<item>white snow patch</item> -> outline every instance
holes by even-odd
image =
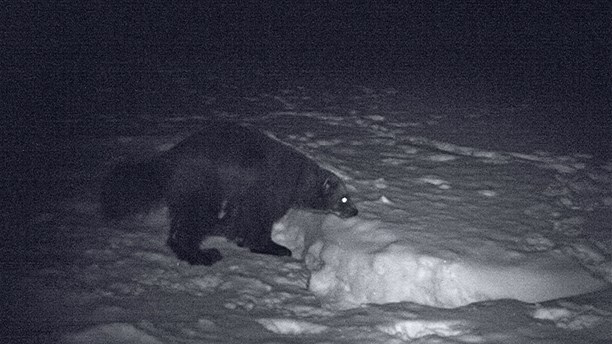
[[[599,324],[605,320],[603,316],[596,314],[582,314],[582,311],[576,312],[576,311],[564,308],[552,307],[550,308],[542,307],[533,312],[532,316],[537,319],[553,321],[557,327],[570,330],[579,330],[587,328],[591,328]]]
[[[556,320],[569,317],[573,314],[570,310],[563,308],[539,308],[533,313],[533,317],[537,319],[548,320]]]
[[[109,343],[122,344],[161,344],[163,342],[137,328],[130,324],[122,323],[113,323],[104,325],[96,326],[74,334],[67,335],[64,339],[66,343],[73,344],[81,343],[88,344],[105,344]]]
[[[325,140],[321,139],[311,143],[310,146],[315,147],[334,146],[335,146],[343,142],[343,141],[339,139],[335,139]]]
[[[492,190],[479,190],[478,193],[486,197],[493,197],[497,196],[497,192],[496,192]]]
[[[441,337],[445,337],[458,336],[463,334],[463,332],[460,328],[462,323],[458,321],[438,321],[416,320],[401,320],[389,325],[382,325],[376,326],[380,331],[399,338],[405,341],[416,339],[431,335],[435,335]]]
[[[280,334],[290,335],[307,334],[318,334],[326,331],[329,327],[305,321],[284,318],[284,319],[266,319],[259,319],[256,321],[263,326],[268,330],[275,333]]]
[[[374,180],[373,183],[374,186],[379,189],[384,189],[388,188],[388,185],[385,179],[384,178],[381,178]]]
[[[223,281],[219,276],[213,275],[209,275],[211,276],[205,276],[195,277],[193,278],[188,282],[197,288],[203,290],[213,290],[219,286],[223,283]]]
[[[418,179],[421,183],[431,184],[437,186],[441,189],[449,189],[451,188],[450,183],[445,180],[442,179],[435,176],[426,176]]]
[[[373,121],[384,121],[385,119],[385,117],[381,115],[369,115],[364,117],[367,118]]]
[[[446,181],[441,179],[434,176],[427,176],[425,177],[419,178],[420,181],[424,183],[432,184],[437,186],[440,185],[447,183]]]
[[[469,156],[488,159],[498,160],[502,161],[506,159],[503,155],[497,152],[491,151],[487,151],[479,149],[472,147],[461,146],[454,144],[431,139],[424,137],[415,137],[407,136],[406,140],[413,144],[418,145],[434,148],[441,151],[450,153],[458,155]]]
[[[385,196],[383,194],[379,199],[378,201],[384,204],[392,204],[394,203]]]
[[[444,162],[456,160],[459,157],[455,156],[446,154],[436,154],[438,155],[433,155],[427,158],[429,159],[427,160],[439,162]]]

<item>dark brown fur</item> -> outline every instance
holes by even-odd
[[[257,131],[241,126],[224,122],[215,122],[181,142],[175,147],[151,161],[117,168],[108,179],[103,189],[102,200],[106,215],[115,217],[142,210],[161,199],[165,200],[170,210],[171,228],[168,244],[179,258],[192,264],[211,265],[222,258],[217,249],[200,250],[199,244],[206,235],[223,236],[249,248],[252,252],[285,256],[290,255],[291,251],[271,241],[271,231],[273,223],[281,218],[291,208],[302,208],[333,213],[343,217],[356,216],[357,210],[348,197],[343,182],[330,171],[321,168],[315,162],[288,146],[274,140]]]

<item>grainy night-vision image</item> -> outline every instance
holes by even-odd
[[[5,86],[3,133],[4,189],[0,254],[2,291],[0,342],[5,343],[581,343],[607,343],[612,337],[612,160],[610,4],[591,0],[572,3],[542,2],[257,2],[211,1],[35,3],[13,2],[4,9],[2,36]]]

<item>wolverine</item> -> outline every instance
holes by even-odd
[[[298,208],[334,214],[342,218],[357,216],[358,211],[349,196],[342,180],[293,148],[267,136],[259,131],[241,125],[228,122],[212,122],[200,131],[182,141],[171,149],[149,160],[118,165],[109,174],[102,185],[101,198],[103,214],[109,218],[119,218],[145,211],[162,202],[168,206],[170,217],[170,231],[167,244],[179,259],[194,265],[211,265],[223,258],[217,248],[200,249],[200,244],[206,236],[222,236],[255,253],[283,256],[291,256],[290,250],[273,242],[271,238],[272,226],[292,208]]]

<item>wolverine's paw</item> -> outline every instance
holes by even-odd
[[[260,247],[250,248],[250,251],[254,253],[273,255],[280,256],[291,256],[292,254],[290,250],[284,247],[271,242],[269,244],[264,247]]]
[[[277,250],[274,254],[278,256],[287,256],[291,257],[292,255],[292,251],[286,248],[281,246]]]

